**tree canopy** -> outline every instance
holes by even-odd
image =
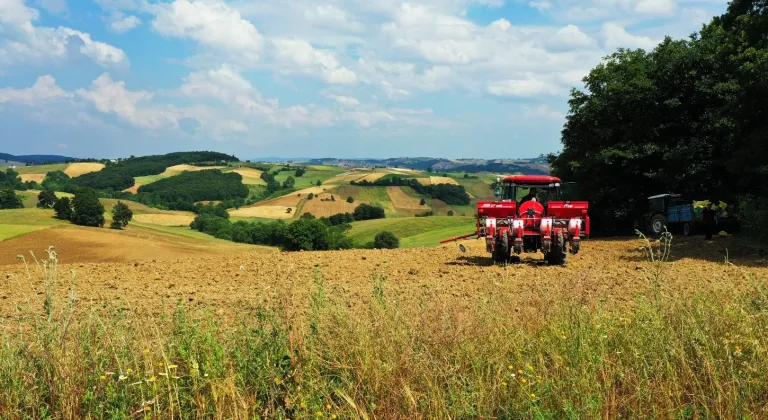
[[[548,156],[553,173],[567,181],[576,182],[583,199],[589,199],[595,228],[606,233],[631,229],[631,219],[648,207],[646,196],[673,191],[698,199],[718,198],[731,203],[749,196],[768,197],[768,77],[768,17],[766,0],[734,0],[725,15],[715,18],[698,33],[685,40],[667,38],[652,51],[620,49],[609,56],[584,78],[586,90],[572,90],[569,111],[562,133],[563,152]]]

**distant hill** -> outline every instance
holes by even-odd
[[[400,157],[402,158],[378,159],[343,159],[331,158],[311,159],[305,162],[312,165],[324,165],[361,168],[374,167],[394,167],[421,170],[425,170],[431,167],[436,171],[447,172],[466,172],[521,173],[534,175],[541,174],[545,175],[550,173],[549,167],[545,158],[511,159],[447,159],[423,157]]]
[[[74,160],[74,158],[57,155],[27,155],[17,156],[0,152],[0,165],[14,165],[18,166],[28,164],[32,164],[36,165],[50,163],[64,163],[70,160]]]

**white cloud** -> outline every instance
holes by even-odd
[[[488,84],[488,92],[497,96],[507,96],[530,97],[541,95],[558,95],[563,93],[561,88],[553,84],[541,80],[537,80],[533,78],[508,80],[495,81]]]
[[[555,121],[560,121],[564,120],[563,114],[559,112],[552,109],[546,105],[540,105],[534,108],[528,107],[524,107],[526,119],[543,119]]]
[[[610,49],[623,48],[640,48],[648,50],[651,50],[659,43],[646,36],[636,36],[629,33],[622,27],[614,23],[604,23],[602,27],[602,34],[604,41],[606,47]]]
[[[112,30],[118,33],[124,33],[139,26],[142,22],[137,16],[133,15],[128,15],[123,17],[119,17],[111,22],[110,26]]]
[[[240,13],[223,2],[211,0],[194,1],[184,0],[176,0],[171,3],[166,3],[155,6],[156,17],[152,24],[153,28],[162,35],[192,39],[207,47],[244,55],[245,60],[257,60],[263,44],[263,37],[252,23],[241,17]]]
[[[37,0],[37,4],[44,9],[51,13],[55,14],[59,14],[68,11],[68,5],[66,0]]]
[[[677,4],[675,0],[638,0],[634,7],[634,11],[640,14],[655,17],[663,17],[672,16],[675,12],[677,8]]]
[[[75,92],[78,96],[92,103],[98,111],[105,113],[113,113],[121,118],[138,126],[148,128],[158,128],[160,124],[159,116],[153,115],[148,112],[141,112],[137,106],[140,102],[150,100],[154,94],[144,91],[138,91],[134,92],[130,91],[125,88],[125,82],[119,81],[114,81],[109,74],[105,73],[93,81],[89,89],[79,89]]]
[[[538,0],[534,1],[531,1],[527,4],[531,7],[536,9],[540,12],[544,12],[549,10],[552,8],[552,4],[548,1],[544,0]]]
[[[333,93],[323,93],[326,97],[335,101],[343,107],[352,108],[359,106],[360,102],[355,98],[350,96],[331,94]]]
[[[0,30],[4,34],[0,42],[0,68],[7,66],[29,63],[47,64],[53,61],[62,61],[74,55],[79,54],[86,56],[99,65],[104,66],[124,65],[128,63],[127,57],[122,50],[106,43],[92,40],[90,34],[62,26],[55,28],[36,26],[32,23],[39,19],[39,11],[25,6],[22,0],[0,0]]]
[[[286,74],[297,72],[318,76],[328,84],[353,84],[358,81],[355,73],[342,65],[332,52],[316,49],[306,41],[294,39],[276,38],[271,41],[274,47],[274,58],[282,63],[279,71]]]
[[[352,17],[345,11],[333,5],[326,4],[324,5],[318,5],[305,9],[303,14],[305,20],[312,24],[344,31],[359,32],[363,30],[363,25],[358,21]]]
[[[61,89],[56,83],[55,78],[49,75],[45,75],[37,78],[36,82],[32,87],[20,89],[6,88],[0,89],[0,103],[10,102],[21,103],[27,105],[36,105],[42,103],[49,102],[63,98],[72,98],[72,94]]]

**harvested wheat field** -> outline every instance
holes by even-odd
[[[387,173],[383,172],[378,172],[376,173],[372,173],[367,175],[363,177],[358,180],[360,182],[365,181],[370,182],[374,182],[379,179],[387,175]]]
[[[45,178],[47,174],[36,173],[33,173],[29,174],[20,174],[19,177],[20,177],[22,182],[28,182],[33,181],[39,184],[41,184]]]
[[[247,185],[263,185],[265,184],[264,180],[260,178],[262,173],[263,172],[256,169],[250,168],[240,168],[229,171],[240,174],[243,178],[242,182]]]
[[[317,217],[327,217],[341,213],[352,213],[357,206],[368,202],[362,201],[356,201],[352,203],[348,203],[345,197],[335,194],[333,194],[335,201],[329,201],[332,194],[327,193],[321,193],[313,198],[312,200],[306,200],[302,208],[302,214],[309,213]]]
[[[97,172],[103,169],[106,165],[99,163],[71,163],[64,171],[69,177],[76,177],[84,174],[93,172]]]
[[[162,226],[189,226],[194,219],[194,216],[189,214],[158,214],[160,213],[153,214],[140,214],[134,215],[133,220],[140,223],[145,223]]]
[[[396,209],[413,210],[423,211],[428,209],[430,207],[426,206],[420,205],[420,199],[409,195],[403,190],[403,187],[386,187],[387,193]]]
[[[174,172],[178,173],[188,171],[197,171],[215,169],[224,169],[226,166],[196,166],[185,164],[182,164],[173,166],[167,168],[166,172]]]
[[[458,185],[458,182],[454,179],[449,177],[445,177],[431,176],[430,179],[432,185],[443,184],[451,184]]]
[[[242,207],[239,209],[229,211],[229,214],[234,217],[251,218],[284,219],[284,220],[293,218],[294,212],[296,210],[295,206],[267,205],[259,205],[261,206]],[[288,209],[292,209],[289,213]]]
[[[635,295],[648,289],[653,267],[638,248],[642,243],[638,240],[584,240],[580,255],[568,256],[567,266],[547,266],[538,255],[524,258],[523,263],[494,267],[481,241],[465,241],[467,254],[460,254],[453,244],[438,247],[401,250],[359,250],[324,252],[264,253],[262,248],[231,244],[227,250],[220,246],[206,246],[191,240],[169,242],[146,232],[115,232],[65,226],[36,232],[0,243],[0,270],[5,274],[22,272],[23,266],[16,262],[15,255],[34,250],[39,256],[47,245],[56,245],[62,263],[78,262],[70,267],[77,270],[79,298],[88,305],[115,304],[126,299],[133,305],[157,314],[161,308],[171,309],[178,299],[222,311],[231,320],[240,309],[248,310],[270,301],[279,295],[291,294],[293,305],[305,308],[317,266],[324,277],[328,291],[349,305],[356,306],[369,301],[372,275],[379,273],[388,276],[387,292],[399,301],[415,303],[419,301],[437,302],[464,311],[472,311],[478,298],[489,292],[508,294],[518,311],[536,313],[563,301],[577,300],[586,305],[632,305]],[[706,245],[698,238],[673,246],[672,257],[676,261],[667,265],[664,277],[664,290],[682,297],[698,290],[728,295],[748,287],[755,279],[768,280],[768,255],[725,239]],[[12,303],[23,297],[11,283],[1,286],[0,316],[13,310]],[[722,263],[726,247],[729,251],[731,264]],[[243,252],[228,256],[235,249]]]

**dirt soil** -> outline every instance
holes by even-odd
[[[524,259],[521,263],[507,266],[492,265],[481,241],[467,241],[468,253],[461,254],[453,243],[442,247],[400,250],[363,250],[320,252],[272,253],[243,252],[229,255],[203,255],[182,246],[144,249],[147,243],[138,238],[123,242],[102,234],[87,238],[70,229],[52,229],[18,238],[27,242],[3,241],[0,251],[4,263],[8,263],[14,255],[28,248],[40,250],[47,244],[58,243],[62,262],[79,262],[62,266],[63,273],[72,268],[76,271],[80,310],[103,307],[134,309],[154,316],[171,312],[180,299],[189,306],[210,309],[223,322],[233,321],[240,314],[283,298],[300,311],[306,308],[317,268],[323,274],[327,294],[355,310],[371,300],[374,273],[386,274],[385,294],[416,308],[421,301],[431,305],[450,306],[462,311],[474,311],[479,299],[503,295],[518,312],[543,315],[548,307],[569,299],[585,305],[632,305],[637,294],[650,292],[653,268],[637,247],[642,243],[635,239],[583,241],[580,255],[569,257],[566,267],[543,264],[540,254]],[[728,237],[708,244],[698,237],[677,241],[661,279],[663,292],[684,296],[696,291],[727,295],[752,287],[756,280],[768,281],[768,256],[766,252],[742,245]],[[23,265],[0,266],[0,319],[13,313],[14,303],[23,301],[31,292],[10,274],[23,274]],[[131,261],[148,253],[166,255],[166,261]],[[54,231],[70,242],[55,241]],[[731,263],[723,262],[727,247]]]

